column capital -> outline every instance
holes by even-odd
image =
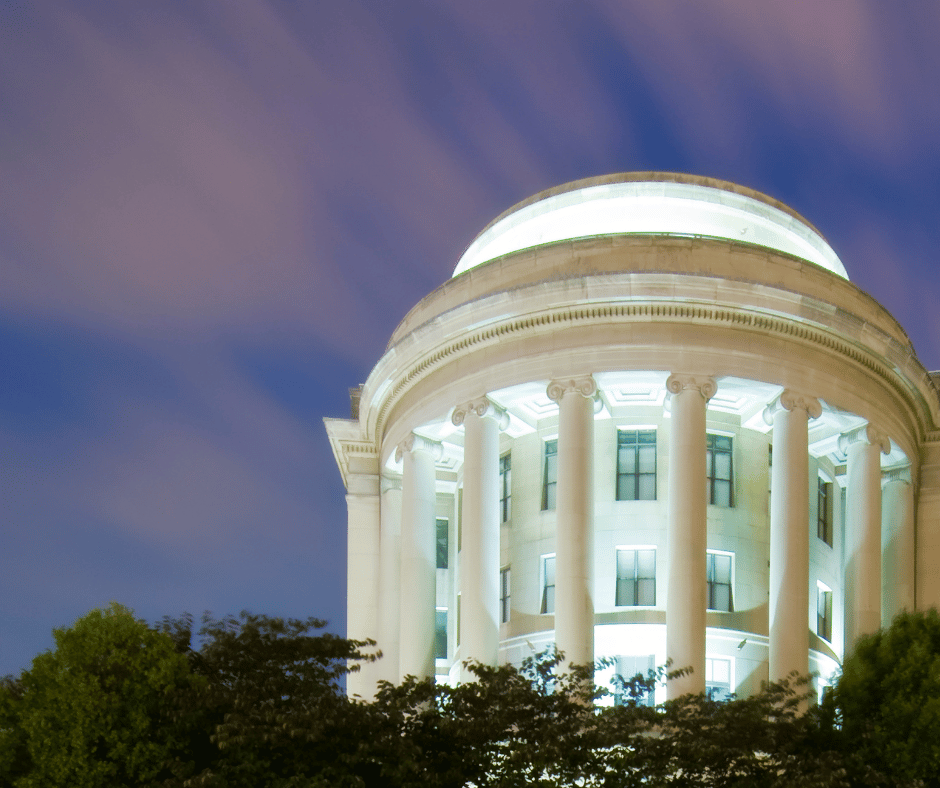
[[[786,389],[763,410],[763,418],[766,424],[773,425],[774,415],[781,410],[792,411],[796,409],[804,410],[807,414],[808,418],[815,419],[820,417],[822,413],[822,407],[818,399],[809,395],[805,395],[790,389]]]
[[[497,422],[499,429],[504,430],[509,426],[509,417],[506,411],[491,401],[487,396],[485,396],[457,405],[454,410],[451,419],[455,427],[463,424],[467,416],[472,413],[481,418],[489,418]]]
[[[889,454],[891,449],[890,441],[886,435],[878,430],[870,424],[867,423],[842,434],[839,438],[838,444],[841,452],[846,453],[851,445],[858,442],[864,442],[878,447],[883,454]]]
[[[402,480],[401,476],[394,476],[382,474],[380,481],[380,493],[384,493],[390,490],[402,490]]]
[[[717,385],[713,377],[701,376],[678,373],[671,373],[666,382],[666,387],[669,393],[673,395],[677,395],[685,390],[697,390],[706,401],[710,400],[717,392]]]
[[[899,481],[907,484],[911,484],[910,463],[895,466],[882,470],[882,479],[884,483],[895,481]]]
[[[593,398],[596,394],[598,390],[596,382],[591,374],[575,378],[565,379],[555,379],[550,382],[547,387],[547,395],[549,399],[555,402],[560,402],[566,393],[573,392],[579,393],[586,398]]]
[[[406,452],[416,452],[420,451],[430,454],[433,459],[437,462],[443,458],[443,447],[442,443],[430,440],[414,433],[412,433],[397,446],[395,456],[396,462],[400,461]]]

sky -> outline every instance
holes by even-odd
[[[348,388],[364,381],[398,322],[415,303],[449,277],[462,251],[493,217],[537,191],[583,177],[640,169],[687,172],[734,181],[786,202],[820,229],[845,264],[852,281],[883,304],[905,327],[925,368],[940,369],[940,4],[801,0],[635,0],[431,0],[314,2],[169,0],[127,3],[0,0],[0,675],[18,672],[53,643],[52,630],[113,599],[151,622],[165,615],[251,612],[328,619],[331,631],[345,631],[345,500],[322,418],[349,416]]]

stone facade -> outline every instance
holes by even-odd
[[[349,677],[349,693],[370,697],[377,681],[415,674],[460,681],[462,659],[515,662],[555,641],[574,663],[608,655],[629,673],[669,660],[694,672],[669,684],[668,695],[705,689],[750,693],[763,681],[813,669],[824,683],[854,639],[890,620],[896,611],[940,605],[940,577],[931,564],[940,554],[940,378],[924,370],[901,326],[874,299],[850,283],[841,262],[814,228],[784,205],[743,187],[693,176],[639,173],[576,182],[535,196],[497,218],[469,247],[452,279],[422,300],[404,319],[358,395],[356,418],[324,420],[347,491],[349,511],[348,636],[377,638],[384,659]]]

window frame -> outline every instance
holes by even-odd
[[[817,580],[817,613],[816,634],[822,639],[828,643],[832,644],[833,614],[833,593],[831,588]],[[819,611],[822,602],[822,615]]]
[[[617,429],[617,452],[615,486],[615,500],[624,501],[657,500],[657,474],[658,470],[657,431],[655,427],[631,426]],[[641,470],[641,448],[652,446],[652,472]],[[633,447],[633,471],[624,471],[622,462],[624,452],[622,447]],[[652,477],[652,497],[641,497],[641,480],[645,477]],[[622,487],[632,487],[632,494],[622,494]],[[641,435],[648,437],[652,433],[652,440],[642,441]],[[634,437],[632,441],[622,440],[630,436]]]
[[[706,610],[717,612],[734,612],[734,591],[735,553],[728,551],[707,549],[706,554]],[[716,574],[715,557],[726,557],[730,558],[728,583],[723,583],[711,578]],[[728,585],[728,608],[714,607],[712,603],[716,600],[716,587]]]
[[[541,615],[554,615],[555,611],[556,569],[555,561],[556,557],[555,553],[543,554],[540,559],[540,607],[539,611]],[[549,572],[548,561],[551,561],[551,578],[553,582],[549,586],[548,582]],[[551,596],[550,601],[548,591],[549,587],[551,590]]]
[[[652,545],[629,545],[617,547],[615,557],[615,577],[614,600],[615,607],[622,608],[655,608],[657,595],[656,578],[656,547]],[[652,553],[652,577],[640,576],[640,552],[647,552]],[[622,553],[633,553],[633,577],[621,576],[620,570]],[[652,603],[641,603],[640,582],[652,580]],[[621,597],[621,582],[632,583],[632,594],[627,595],[635,601],[629,602],[622,601],[625,597]]]
[[[500,623],[503,624],[510,622],[511,608],[511,566],[505,566],[500,571],[500,599],[499,603],[500,615]]]
[[[509,523],[511,517],[511,452],[507,452],[499,457],[499,482],[500,496],[499,500],[500,510],[500,520],[501,524]]]
[[[817,500],[817,538],[831,548],[834,540],[833,513],[833,482],[820,475],[818,479]]]
[[[543,462],[542,485],[542,511],[555,511],[556,505],[558,460],[557,445],[558,441],[556,437],[543,440]],[[553,478],[549,479],[549,470],[551,466]],[[549,458],[554,458],[551,464]]]
[[[734,508],[735,501],[734,486],[734,451],[735,435],[721,432],[706,432],[706,484],[708,504],[725,508]],[[715,476],[715,460],[716,454],[728,457],[728,478]],[[716,482],[728,482],[728,504],[721,502],[716,503]],[[720,448],[715,445],[720,439],[728,441],[729,445],[728,449]]]

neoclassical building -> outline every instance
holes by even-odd
[[[554,642],[573,663],[613,656],[620,673],[630,674],[667,661],[694,669],[655,698],[701,691],[751,693],[765,680],[816,670],[824,683],[856,638],[879,628],[901,610],[940,606],[940,375],[922,367],[903,328],[875,299],[852,284],[841,261],[816,229],[780,201],[730,183],[685,174],[631,173],[578,181],[538,194],[497,217],[468,247],[451,278],[414,307],[399,325],[363,387],[352,390],[352,418],[324,420],[348,496],[348,636],[377,639],[384,657],[348,679],[348,693],[370,697],[379,679],[395,682],[409,674],[459,682],[464,659],[514,663]]]

